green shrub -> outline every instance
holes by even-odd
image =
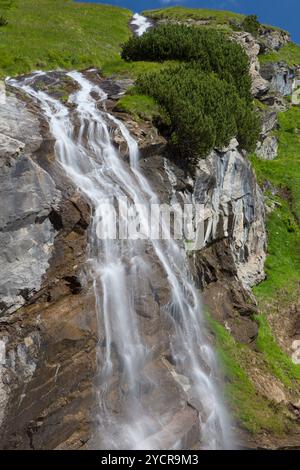
[[[241,29],[252,34],[255,38],[256,37],[258,36],[261,25],[258,19],[257,15],[250,15],[246,17],[245,18],[241,24]]]
[[[162,25],[138,37],[132,37],[122,47],[122,58],[128,61],[177,61],[176,65],[170,65],[153,72],[140,76],[137,82],[138,92],[153,97],[167,115],[169,142],[174,152],[188,168],[193,166],[199,158],[204,157],[214,148],[219,148],[227,145],[232,137],[237,136],[243,149],[250,151],[254,150],[259,135],[260,125],[257,114],[253,110],[249,69],[249,60],[243,48],[216,30],[180,25]]]
[[[194,165],[199,157],[204,157],[215,147],[219,148],[228,144],[231,138],[237,135],[246,150],[252,150],[257,140],[259,132],[259,122],[257,116],[252,110],[252,106],[239,96],[234,84],[221,79],[216,74],[203,72],[199,63],[192,63],[172,66],[154,73],[143,75],[138,79],[137,84],[139,92],[152,96],[163,108],[166,112],[170,123],[170,142],[177,155],[189,166]]]
[[[251,100],[251,81],[249,73],[249,61],[246,54],[240,45],[228,39],[220,32],[197,27],[191,27],[183,25],[163,25],[151,30],[140,37],[131,37],[122,47],[122,58],[128,61],[157,61],[174,60],[188,62],[197,61],[199,69],[208,72],[213,72],[217,73],[219,77],[234,84],[239,92],[240,96],[249,101]]]
[[[0,27],[5,26],[8,24],[8,21],[6,17],[2,15],[0,17]]]

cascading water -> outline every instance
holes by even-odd
[[[133,16],[131,23],[134,29],[137,36],[141,36],[142,35],[151,28],[152,24],[150,20],[147,18],[137,13],[136,12]]]
[[[10,85],[21,89],[38,103],[49,123],[55,142],[55,154],[65,171],[89,202],[93,211],[92,223],[90,229],[88,269],[93,283],[99,329],[98,370],[96,389],[99,405],[95,443],[96,448],[115,449],[158,449],[165,445],[160,440],[160,432],[172,420],[172,409],[168,409],[168,402],[158,381],[146,368],[154,352],[153,345],[147,343],[141,332],[141,321],[137,311],[137,305],[144,294],[143,280],[154,275],[152,266],[146,253],[153,253],[167,279],[171,300],[160,310],[170,324],[169,338],[171,359],[169,364],[174,378],[182,389],[187,401],[199,410],[202,448],[217,449],[231,447],[229,436],[229,427],[224,409],[219,399],[216,385],[217,369],[214,353],[206,338],[199,295],[189,276],[185,252],[179,242],[173,240],[105,239],[98,236],[99,227],[104,227],[112,233],[116,222],[112,211],[108,209],[107,202],[114,204],[125,196],[129,202],[129,212],[138,213],[146,226],[150,223],[150,204],[160,202],[139,167],[137,143],[131,136],[124,124],[105,111],[106,96],[100,87],[78,72],[67,73],[79,89],[69,99],[71,106],[64,105],[46,93],[35,89],[34,81],[44,73],[38,72],[29,77],[18,80],[9,80]],[[127,144],[130,158],[130,165],[123,160],[113,144],[109,130],[112,125],[118,128]],[[144,398],[146,388],[158,390],[156,394],[166,407],[163,414],[156,405],[157,400],[146,404]],[[169,435],[169,448],[182,448],[183,444]],[[115,411],[111,398],[117,394],[118,407]],[[164,234],[168,229],[162,220],[161,230]],[[166,366],[165,373],[170,373]]]

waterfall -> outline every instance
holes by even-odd
[[[152,22],[147,18],[137,13],[136,12],[133,16],[131,23],[134,29],[137,36],[141,36],[142,35],[150,29],[152,25]]]
[[[144,296],[144,281],[155,276],[152,259],[157,263],[164,274],[171,298],[160,310],[160,314],[169,326],[168,335],[170,358],[158,358],[165,374],[171,374],[188,402],[198,410],[201,434],[199,438],[204,449],[219,449],[231,447],[228,420],[216,384],[218,370],[214,353],[207,339],[199,294],[190,277],[184,249],[176,240],[103,239],[98,236],[99,226],[113,232],[115,224],[114,212],[108,209],[107,201],[115,205],[118,200],[125,197],[129,202],[129,208],[138,213],[145,224],[149,224],[150,203],[160,203],[158,198],[139,166],[139,147],[124,124],[106,111],[105,104],[107,96],[100,87],[79,72],[71,72],[67,74],[76,84],[76,91],[69,97],[69,103],[65,105],[45,92],[34,88],[34,81],[45,73],[37,72],[28,77],[8,81],[10,85],[22,90],[36,102],[47,119],[55,142],[55,155],[66,173],[90,204],[93,214],[89,234],[89,249],[87,265],[94,292],[99,332],[99,344],[97,350],[98,372],[95,386],[98,404],[98,414],[96,422],[95,447],[105,449],[141,449],[182,448],[183,444],[172,433],[173,409],[168,407],[168,397],[158,377],[147,367],[155,353],[155,345],[150,344],[142,335],[141,318],[138,312],[139,305]],[[111,127],[117,128],[127,143],[130,160],[129,164],[122,158],[113,143],[110,132]],[[168,445],[164,439],[163,428],[168,429]],[[147,390],[151,391],[153,398],[146,400]],[[168,230],[162,220],[161,229],[163,233]],[[164,408],[162,413],[160,402]]]

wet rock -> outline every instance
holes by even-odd
[[[109,100],[118,100],[121,96],[125,94],[128,89],[134,85],[134,81],[131,79],[108,79],[110,78],[102,80],[100,84],[101,88],[107,95]]]
[[[15,99],[8,96],[4,107],[0,107],[0,165],[1,169],[0,178],[0,260],[1,264],[0,285],[0,306],[2,313],[11,313],[25,302],[22,291],[37,291],[41,286],[42,278],[48,268],[55,235],[55,230],[48,217],[52,209],[59,201],[60,196],[51,177],[33,160],[31,150],[35,149],[41,141],[38,119]],[[26,125],[31,134],[27,135],[25,131]],[[20,123],[17,129],[16,120]],[[23,138],[23,142],[19,139]]]
[[[228,240],[224,239],[214,243],[210,246],[198,252],[194,252],[191,261],[191,269],[195,279],[197,279],[199,287],[202,291],[203,301],[213,316],[229,330],[235,339],[245,344],[250,344],[254,342],[257,336],[258,330],[257,323],[252,320],[252,315],[257,312],[252,296],[243,286],[237,278],[237,272],[230,245]]]
[[[138,144],[141,158],[147,158],[159,154],[163,154],[167,145],[166,139],[161,135],[159,133],[157,129],[152,122],[146,121],[135,122],[130,115],[126,114],[127,113],[114,112],[115,116],[126,124],[126,126]],[[123,157],[128,159],[128,149],[123,137],[119,129],[112,126],[113,130],[113,139]]]
[[[278,93],[283,96],[287,96],[291,94],[294,90],[296,85],[297,69],[292,67],[287,66],[283,61],[278,63],[267,63],[262,65],[260,73],[262,77],[270,83],[270,91]]]
[[[152,436],[150,442],[155,449],[170,449],[174,440],[174,436],[178,448],[184,450],[188,450],[200,445],[197,437],[199,434],[199,418],[197,412],[190,407],[187,407],[183,410],[182,410],[173,416],[169,423],[159,432]],[[147,448],[147,441],[141,443],[143,448]]]
[[[0,281],[0,444],[1,448],[17,449],[54,448],[64,443],[78,449],[88,437],[91,427],[90,418],[94,399],[92,388],[96,362],[95,354],[96,330],[93,299],[82,273],[82,266],[86,256],[86,241],[90,215],[89,207],[63,175],[61,168],[53,157],[53,143],[46,124],[36,108],[17,91],[16,95],[7,94],[5,104],[0,106],[0,259],[1,266]],[[60,90],[60,73],[44,78],[37,86],[51,89],[54,94]]]
[[[211,312],[222,322],[229,321],[233,335],[241,341],[247,343],[253,342],[257,334],[257,324],[249,318],[255,310],[252,297],[249,293],[249,287],[261,281],[265,276],[264,269],[267,241],[266,237],[264,199],[261,191],[258,186],[249,161],[238,150],[238,142],[234,139],[227,148],[213,151],[206,159],[200,160],[194,179],[191,183],[182,170],[172,162],[159,155],[141,159],[141,167],[162,202],[168,202],[174,197],[181,203],[190,203],[192,196],[197,203],[204,205],[206,235],[204,248],[191,253],[191,262],[192,270]],[[233,295],[234,291],[241,292],[242,298],[237,301]]]
[[[87,250],[87,233],[91,216],[89,206],[66,179],[55,161],[52,142],[46,124],[39,117],[33,125],[31,113],[27,126],[32,129],[28,138],[24,129],[9,128],[0,132],[17,141],[6,144],[4,166],[11,182],[13,168],[18,165],[18,185],[24,180],[29,188],[32,184],[31,206],[23,191],[22,201],[7,212],[2,235],[31,227],[30,237],[40,248],[48,247],[47,266],[42,264],[39,272],[34,263],[23,270],[31,277],[39,273],[40,283],[33,286],[26,280],[16,291],[20,301],[14,300],[14,310],[0,319],[0,345],[5,344],[4,362],[0,363],[0,402],[3,406],[0,440],[2,448],[22,449],[69,448],[93,448],[92,437],[95,425],[96,407],[93,386],[96,374],[96,347],[98,340],[104,353],[106,346],[103,326],[96,322],[95,301],[90,280],[85,269]],[[194,178],[187,176],[182,168],[166,158],[166,143],[151,122],[135,122],[128,114],[118,113],[117,117],[122,119],[139,144],[141,151],[140,166],[162,202],[168,203],[175,197],[181,204],[195,200],[204,205],[206,213],[206,242],[204,247],[189,254],[192,273],[212,314],[227,328],[238,341],[251,345],[257,336],[257,324],[251,320],[257,308],[248,288],[264,278],[263,266],[266,252],[266,235],[264,221],[264,203],[249,162],[240,151],[237,140],[233,140],[227,148],[215,150],[205,159],[200,161]],[[144,374],[139,385],[144,409],[153,409],[162,419],[152,438],[162,447],[168,447],[171,435],[177,435],[180,448],[198,447],[200,404],[195,400],[191,389],[189,404],[185,393],[190,385],[182,370],[176,377],[172,368],[172,353],[169,347],[169,337],[174,327],[166,311],[172,300],[166,276],[150,246],[146,246],[143,253],[151,268],[149,275],[139,281],[142,295],[134,299],[140,328],[149,356]],[[109,109],[113,109],[115,100],[130,84],[109,82],[105,84],[97,71],[85,71],[96,83],[101,83],[110,97]],[[121,403],[129,389],[118,389],[118,377],[114,376],[109,404],[115,413],[121,413]],[[128,157],[128,150],[117,128],[110,124],[116,147],[120,149],[125,161]],[[31,258],[45,256],[27,244],[24,248],[20,239],[14,238],[16,247],[26,254],[26,249],[32,249]],[[266,119],[262,136],[266,136],[274,124],[274,115]],[[59,81],[58,74],[42,82],[49,88]],[[27,112],[22,100],[12,97],[15,106]],[[114,362],[118,361],[116,349],[112,344]],[[128,283],[132,266],[128,259]],[[167,407],[172,411],[168,417],[164,412]],[[28,182],[28,173],[33,178]],[[161,386],[165,393],[161,396]],[[15,285],[11,279],[9,285]]]

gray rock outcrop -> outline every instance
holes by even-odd
[[[65,180],[59,166],[53,162],[53,143],[46,124],[41,118],[39,110],[21,96],[8,92],[0,109],[0,352],[0,448],[16,449],[53,448],[65,442],[74,434],[71,448],[81,446],[80,438],[76,439],[76,432],[83,438],[90,415],[89,407],[92,400],[91,385],[95,372],[94,335],[96,330],[89,325],[88,313],[83,315],[84,308],[92,312],[88,295],[78,298],[78,293],[83,288],[76,274],[86,254],[86,230],[89,218],[89,208],[76,194],[69,181]]]
[[[297,72],[297,68],[287,66],[283,61],[278,63],[267,63],[262,65],[260,72],[262,77],[270,83],[270,92],[278,93],[283,96],[287,96],[291,94],[294,90],[296,85]]]
[[[0,282],[0,313],[7,314],[12,312],[25,303],[25,299],[31,292],[36,291],[41,287],[42,278],[48,268],[54,241],[55,231],[49,219],[49,215],[59,200],[59,194],[52,179],[32,158],[32,154],[41,144],[42,138],[39,132],[39,123],[37,117],[28,111],[22,103],[12,96],[8,95],[5,104],[0,106],[0,190],[1,194],[0,203],[0,261],[1,265]]]
[[[258,42],[250,33],[244,32],[234,32],[231,36],[234,41],[235,41],[243,47],[249,58],[250,66],[250,73],[252,80],[252,92],[253,96],[258,97],[262,96],[268,91],[270,87],[269,83],[266,79],[261,76],[260,71],[260,63],[258,57],[260,50],[260,46]]]
[[[2,211],[3,215],[1,237],[13,236],[11,245],[6,241],[5,255],[6,277],[1,279],[2,288],[13,298],[5,303],[0,321],[0,348],[6,352],[0,361],[0,402],[2,406],[1,447],[7,449],[43,449],[47,448],[74,449],[91,446],[95,400],[93,388],[96,372],[96,341],[105,349],[105,334],[97,329],[92,285],[83,273],[87,250],[87,231],[89,224],[89,207],[61,173],[53,156],[53,143],[47,127],[37,109],[30,111],[32,104],[25,105],[22,97],[10,96],[10,114],[14,117],[18,113],[20,124],[16,127],[3,118],[1,132],[4,136],[3,181],[1,189],[6,191],[9,203]],[[162,202],[169,202],[174,196],[181,202],[196,201],[204,205],[206,217],[206,238],[204,247],[189,254],[191,271],[207,305],[214,316],[228,328],[236,339],[250,345],[257,335],[257,326],[251,317],[256,310],[249,288],[264,277],[264,262],[266,251],[263,196],[257,185],[250,163],[238,147],[238,142],[234,139],[226,149],[216,149],[207,158],[200,161],[194,178],[187,177],[183,169],[166,156],[166,142],[150,121],[135,122],[128,114],[117,113],[138,142],[141,150],[141,167]],[[179,378],[173,379],[174,371],[169,361],[168,325],[162,316],[163,307],[171,300],[165,274],[150,249],[146,254],[151,268],[151,277],[141,280],[144,295],[136,301],[142,336],[153,352],[148,365],[154,383],[161,382],[174,412],[172,420],[158,432],[157,438],[167,442],[168,432],[176,432],[180,441],[189,447],[196,445],[195,436],[199,423],[197,414],[184,399]],[[112,112],[123,85],[105,82],[109,96],[107,107]],[[129,149],[118,131],[112,124],[110,132],[126,161]],[[118,414],[121,392],[116,387],[110,400]],[[154,388],[143,395],[145,406],[158,399]],[[272,116],[265,122],[265,134],[272,128],[275,121]],[[95,72],[93,80],[102,80]],[[51,73],[45,86],[51,85]],[[13,198],[13,186],[17,195]]]
[[[222,239],[228,238],[235,264],[237,277],[247,289],[265,278],[264,268],[267,241],[266,236],[265,221],[264,198],[258,186],[249,161],[237,150],[238,142],[233,139],[230,146],[222,152],[214,150],[205,160],[200,161],[197,171],[195,185],[195,200],[203,204],[207,213],[207,227],[205,237],[206,245],[210,245]]]
[[[278,151],[278,140],[276,136],[267,136],[263,141],[259,142],[256,149],[256,153],[261,159],[266,160],[273,160],[277,157]]]
[[[278,116],[276,110],[267,108],[261,111],[262,122],[262,126],[259,140],[257,146],[256,150],[256,154],[262,159],[268,160],[272,160],[276,158],[278,153],[278,139],[275,133],[279,126],[278,121]]]
[[[277,51],[281,49],[285,45],[291,41],[291,37],[289,33],[283,30],[279,29],[275,29],[266,27],[267,26],[262,26],[259,37],[260,42],[262,47],[266,50],[270,50]]]

